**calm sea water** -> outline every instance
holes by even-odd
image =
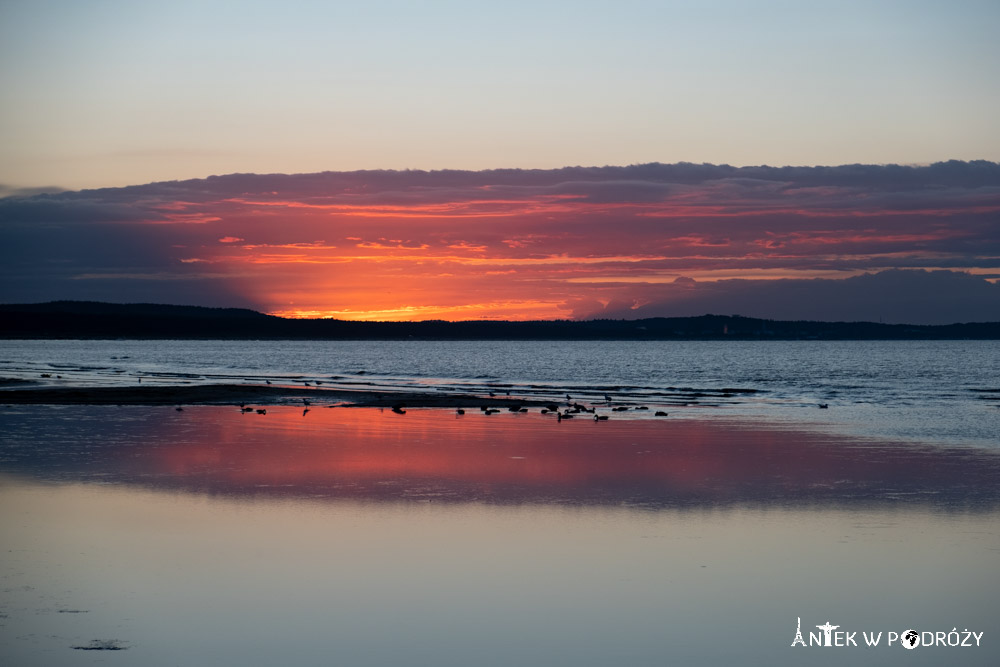
[[[176,666],[317,665],[456,667],[551,667],[658,667],[663,665],[876,666],[994,666],[1000,658],[997,641],[996,515],[943,515],[920,508],[908,511],[805,509],[637,512],[619,508],[503,507],[476,505],[275,502],[264,499],[160,493],[134,488],[70,485],[54,487],[4,486],[0,478],[0,504],[18,518],[5,528],[5,618],[0,623],[0,657],[19,667],[82,665]],[[981,647],[923,647],[910,651],[888,641],[888,632],[949,631],[954,627],[983,633]],[[853,633],[860,647],[791,647],[799,617],[806,637],[827,621]],[[72,650],[96,640],[118,640],[127,650],[113,653]],[[883,633],[878,648],[865,647],[861,632]]]
[[[998,524],[1000,454],[979,448],[857,443],[842,436],[713,420],[557,422],[540,414],[457,417],[449,410],[411,410],[404,417],[373,408],[314,410],[282,405],[259,417],[223,406],[191,406],[179,413],[170,406],[12,406],[0,411],[0,663],[28,667],[76,665],[343,665],[650,667],[665,665],[996,665],[1000,659],[1000,578],[995,577],[1000,547]],[[968,629],[981,634],[980,646],[902,648],[897,637],[909,629],[932,632]],[[855,647],[792,646],[799,618],[806,636],[827,621],[855,635]],[[75,650],[96,641],[126,649],[115,653]],[[879,647],[867,648],[860,633],[884,633]]]
[[[144,384],[249,383],[302,384],[381,391],[424,389],[436,392],[506,395],[579,401],[601,406],[608,394],[616,405],[663,407],[674,417],[753,417],[775,422],[807,423],[864,437],[902,439],[934,443],[1000,446],[1000,341],[727,342],[477,342],[169,341],[5,341],[0,344],[0,377],[68,385],[103,385]],[[653,411],[616,413],[616,418],[649,418]]]

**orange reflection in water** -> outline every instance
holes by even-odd
[[[129,477],[217,493],[280,493],[379,499],[429,498],[499,502],[624,503],[658,505],[763,502],[793,503],[825,500],[877,502],[911,498],[947,504],[995,503],[1000,457],[987,455],[970,469],[967,451],[887,443],[861,443],[825,434],[726,422],[670,419],[596,422],[585,418],[562,423],[538,414],[485,416],[477,410],[460,417],[445,409],[409,410],[405,416],[375,409],[346,408],[324,409],[268,408],[267,415],[243,414],[232,408],[194,407],[160,425],[161,431],[150,436],[158,444],[121,458]]]

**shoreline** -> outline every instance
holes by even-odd
[[[0,390],[0,405],[126,405],[147,406],[170,405],[237,405],[242,402],[264,405],[281,405],[300,404],[304,398],[330,405],[361,407],[389,407],[401,404],[413,408],[482,406],[504,408],[517,406],[532,407],[543,407],[553,402],[545,400],[503,397],[486,397],[470,394],[443,394],[427,392],[400,391],[396,392],[313,388],[286,386],[215,384],[215,385],[106,387],[49,387]]]

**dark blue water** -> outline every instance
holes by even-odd
[[[654,408],[666,408],[673,417],[748,417],[820,426],[867,437],[907,439],[935,443],[1000,446],[1000,344],[994,341],[737,342],[591,342],[415,341],[409,342],[321,341],[4,341],[0,346],[0,376],[48,384],[93,385],[150,384],[254,383],[303,384],[381,391],[423,389],[437,392],[506,395],[553,399],[571,395],[574,401],[602,405],[645,406],[651,411],[618,413],[616,417],[649,418]]]

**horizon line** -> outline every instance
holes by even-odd
[[[639,322],[659,320],[693,320],[705,318],[720,318],[750,320],[779,323],[842,324],[895,327],[945,328],[955,326],[1000,324],[1000,320],[989,320],[954,322],[943,324],[922,324],[902,322],[887,322],[867,320],[837,320],[781,319],[748,316],[736,313],[726,314],[708,312],[693,316],[660,316],[631,319],[623,318],[551,319],[518,320],[502,319],[477,319],[455,320],[437,319],[415,320],[356,320],[331,317],[290,317],[239,306],[205,306],[188,304],[145,302],[118,302],[68,299],[57,299],[43,302],[0,303],[0,309],[47,306],[62,304],[95,305],[100,306],[176,308],[224,311],[244,311],[289,322],[339,322],[349,324],[374,325],[387,324],[417,325],[430,323],[437,324],[512,324],[516,325],[539,324],[584,324],[590,322]],[[83,315],[87,313],[63,313],[67,315]]]

